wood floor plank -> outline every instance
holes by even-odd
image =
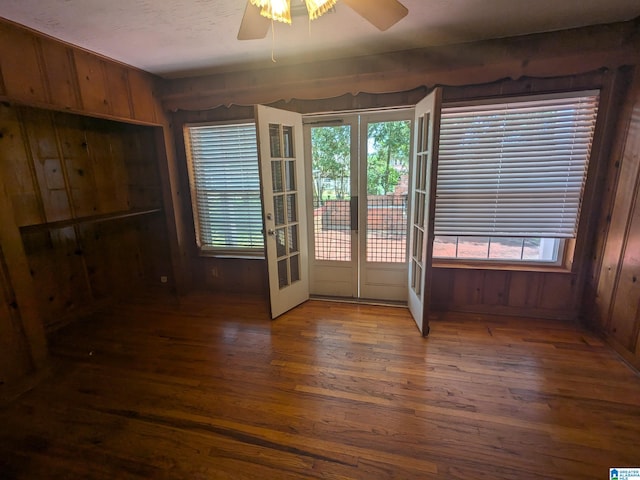
[[[618,358],[601,340],[576,326],[559,321],[455,314],[446,314],[431,323],[431,336],[422,339],[404,308],[310,301],[271,322],[263,297],[223,296],[202,292],[179,298],[148,296],[104,310],[59,331],[50,340],[53,373],[30,392],[0,410],[0,478],[121,479],[229,479],[240,480],[299,479],[594,479],[608,478],[609,466],[640,466],[640,377]]]

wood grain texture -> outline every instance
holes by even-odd
[[[35,288],[35,299],[47,329],[56,328],[88,309],[101,305],[101,301],[138,290],[148,284],[159,284],[161,275],[171,277],[166,225],[155,217],[162,209],[161,187],[156,150],[155,131],[151,128],[25,107],[1,106],[0,111],[0,171],[10,183],[7,192],[11,201],[4,203],[5,215],[14,217],[28,261],[28,271]]]
[[[5,94],[23,102],[45,103],[47,99],[46,82],[42,74],[41,57],[38,48],[38,43],[35,36],[24,30],[18,30],[7,24],[0,22],[0,67]]]
[[[611,154],[611,169],[609,185],[609,203],[605,205],[606,216],[601,217],[597,232],[596,244],[599,248],[595,251],[593,261],[595,268],[586,289],[584,316],[587,321],[605,335],[615,348],[631,363],[640,369],[640,351],[637,346],[640,332],[640,232],[640,71],[636,67],[618,122],[618,132]]]
[[[443,479],[604,479],[611,465],[635,465],[640,455],[640,380],[609,348],[591,334],[562,322],[538,320],[534,330],[529,322],[508,318],[450,315],[431,321],[431,336],[422,339],[406,309],[311,301],[271,322],[263,297],[196,294],[180,298],[150,296],[103,312],[58,332],[50,343],[55,365],[53,376],[0,412],[0,469],[11,479],[35,478],[292,479],[319,478],[344,479]]]
[[[432,301],[437,311],[449,311],[504,314],[508,315],[537,317],[571,320],[575,318],[578,310],[573,300],[574,282],[574,275],[568,272],[555,273],[551,271],[529,271],[463,268],[449,268],[436,265],[433,271],[433,280],[436,287],[432,293]]]
[[[134,123],[161,125],[167,120],[160,115],[160,102],[154,95],[158,78],[150,74],[36,32],[4,19],[0,19],[0,98],[5,101],[41,108],[79,113]]]
[[[269,104],[280,100],[303,99],[309,100],[335,97],[347,94],[401,92],[423,87],[469,85],[495,82],[505,78],[518,79],[524,77],[554,77],[580,74],[605,68],[615,69],[622,65],[637,63],[640,40],[637,20],[621,23],[462,44],[417,49],[336,60],[312,61],[307,58],[296,58],[276,63],[262,62],[238,71],[227,71],[190,78],[172,80],[164,82],[163,103],[168,110],[201,110],[230,105]]]
[[[37,369],[43,368],[47,360],[47,346],[41,319],[41,312],[37,305],[35,286],[30,274],[28,259],[22,241],[19,229],[13,217],[10,198],[4,185],[5,179],[0,176],[0,303],[5,304],[0,310],[0,331],[2,338],[1,344],[3,351],[0,357],[2,368],[0,372],[0,398],[5,385],[10,385],[17,379]],[[3,346],[8,341],[11,345]]]
[[[0,174],[7,198],[1,205],[2,230],[17,233],[20,227],[70,220],[85,216],[93,217],[125,209],[138,209],[136,205],[161,208],[165,186],[168,198],[180,203],[180,191],[173,191],[170,182],[159,182],[158,163],[164,171],[175,168],[173,144],[156,142],[157,132],[141,133],[139,125],[155,125],[159,131],[170,131],[156,94],[158,77],[35,32],[0,18]],[[172,207],[165,209],[166,221],[158,221],[155,215],[126,220],[130,233],[113,232],[113,227],[88,228],[83,231],[72,225],[25,234],[20,247],[29,250],[28,264],[6,250],[10,276],[29,280],[15,285],[21,318],[26,318],[30,348],[37,353],[36,367],[41,368],[47,359],[41,327],[43,318],[48,327],[63,324],[68,313],[76,314],[86,305],[96,305],[94,291],[127,292],[139,288],[140,274],[147,281],[158,283],[161,275],[168,276],[172,286],[186,277],[173,272],[182,272],[183,243],[175,238],[183,229],[176,221]],[[86,263],[83,234],[99,235],[91,245],[107,252],[102,262]],[[136,170],[136,178],[124,175],[121,163],[129,153],[124,136],[135,139],[142,154],[131,160],[130,170]],[[132,124],[132,130],[122,127],[107,133],[90,116]],[[118,242],[125,237],[123,247],[130,248],[134,236],[139,244],[127,254],[118,254]],[[15,357],[15,369],[6,378],[19,378],[24,372],[20,358]],[[61,111],[84,115],[82,119],[55,113]],[[3,322],[3,339],[12,338]],[[30,290],[29,283],[34,283],[35,293]],[[139,242],[152,244],[144,249]],[[35,312],[43,306],[43,314]],[[24,306],[23,299],[32,299]],[[172,237],[167,240],[167,229]],[[169,242],[171,254],[166,251]]]

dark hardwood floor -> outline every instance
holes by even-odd
[[[640,378],[595,336],[563,322],[449,315],[432,322],[430,338],[422,339],[406,309],[312,301],[270,322],[263,299],[195,294],[181,300],[148,297],[95,315],[61,330],[51,339],[52,373],[33,390],[0,410],[0,478],[9,479],[343,479],[608,479],[609,466],[640,466]]]

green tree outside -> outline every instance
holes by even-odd
[[[368,141],[367,194],[372,195],[388,195],[394,191],[403,175],[408,174],[411,131],[409,121],[389,121],[368,124]],[[312,147],[314,197],[319,204],[328,198],[343,199],[350,199],[350,160],[351,129],[349,125],[313,127],[311,131]],[[329,180],[332,186],[331,191],[326,191],[325,180]]]
[[[367,191],[369,195],[386,195],[394,191],[402,176],[408,173],[410,145],[410,121],[388,121],[369,124],[368,131],[369,144],[367,182]]]
[[[314,196],[321,204],[329,193],[324,191],[324,179],[331,180],[334,186],[333,195],[338,199],[348,199],[350,195],[350,126],[329,126],[325,127],[315,127],[311,129],[312,147]]]

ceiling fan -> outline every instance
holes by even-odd
[[[397,0],[340,0],[381,31],[385,31],[408,14],[408,9]],[[241,40],[263,39],[266,35],[273,19],[290,23],[290,17],[283,19],[277,12],[274,16],[272,2],[265,0],[248,0],[237,38]],[[337,0],[315,0],[311,2],[304,0],[292,0],[296,2],[306,2],[309,18],[316,18],[334,6]],[[274,2],[289,12],[290,0],[279,0]],[[313,4],[317,6],[314,8],[308,6]]]

